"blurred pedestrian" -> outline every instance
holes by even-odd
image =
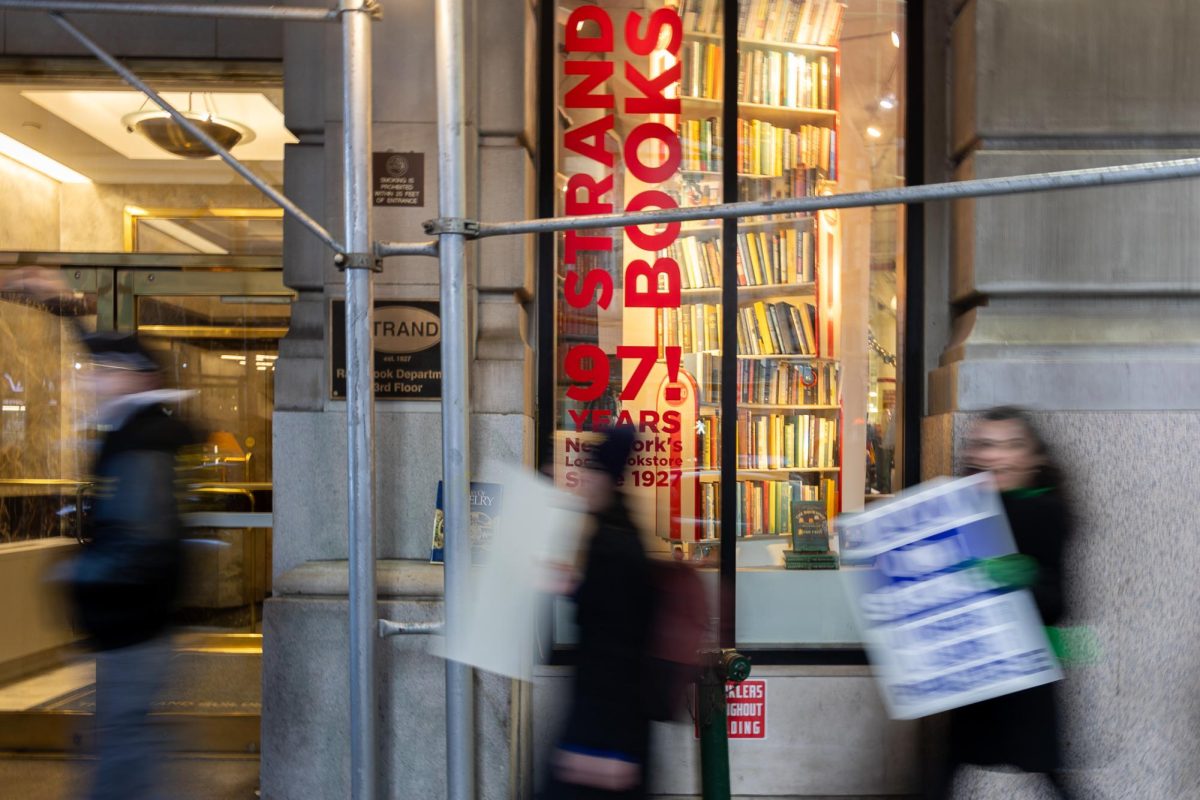
[[[1015,407],[998,407],[982,413],[972,426],[965,443],[965,466],[969,472],[987,471],[994,476],[1018,553],[985,561],[984,566],[991,578],[1002,584],[1030,589],[1045,626],[1055,626],[1065,614],[1066,597],[1063,574],[1063,554],[1070,534],[1071,518],[1062,475],[1048,447],[1027,413]],[[960,765],[1011,766],[1026,772],[1045,774],[1060,798],[1072,797],[1062,776],[1061,725],[1058,687],[1053,682],[950,711],[949,760],[931,785],[930,798],[952,798],[954,777]]]
[[[166,679],[170,650],[166,634],[177,602],[182,576],[181,529],[175,499],[175,463],[179,450],[195,441],[192,431],[163,404],[172,394],[163,388],[162,374],[156,362],[132,335],[93,334],[84,339],[92,358],[85,379],[98,404],[98,422],[103,435],[92,472],[98,491],[87,532],[90,541],[77,560],[69,581],[75,613],[96,652],[96,701],[95,734],[99,757],[91,797],[97,800],[141,798],[155,796],[154,772],[160,767],[162,732],[152,729],[147,716]]]
[[[168,408],[189,393],[166,390],[160,366],[133,334],[93,333],[82,336],[91,358],[79,369],[82,389],[96,404],[96,425],[101,437],[91,471],[97,494],[84,533],[87,542],[65,576],[74,616],[96,656],[96,709],[94,723],[98,761],[89,797],[95,800],[136,800],[159,796],[154,774],[161,765],[163,734],[150,726],[149,713],[166,679],[170,650],[166,634],[178,599],[183,562],[181,528],[175,497],[175,462],[180,449],[197,441],[191,429]],[[74,296],[53,272],[24,270],[8,277],[0,291],[23,294],[54,313],[69,315],[77,306]]]
[[[630,425],[610,429],[591,454],[591,468],[584,471],[583,492],[592,522],[582,579],[575,593],[579,661],[573,681],[566,724],[552,758],[549,798],[553,800],[633,799],[645,797],[651,714],[645,701],[646,668],[653,602],[650,567],[639,532],[631,516],[624,494],[618,487],[634,444],[636,434]]]

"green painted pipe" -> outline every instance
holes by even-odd
[[[730,800],[731,790],[725,688],[727,681],[743,681],[750,675],[750,661],[732,649],[702,653],[705,665],[698,688],[698,707],[700,736],[702,800]]]

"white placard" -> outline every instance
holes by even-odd
[[[1016,552],[1001,502],[987,474],[957,480],[941,479],[919,486],[890,501],[874,504],[864,513],[840,517],[835,524],[840,541],[846,589],[890,715],[898,720],[921,717],[1061,679],[1062,675],[1030,592],[992,582],[979,561]]]

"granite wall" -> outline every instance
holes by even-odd
[[[924,478],[953,471],[959,444],[973,411],[1011,402],[1030,407],[1068,473],[1077,522],[1068,562],[1072,620],[1095,629],[1103,655],[1097,664],[1070,671],[1065,682],[1067,767],[1081,798],[1200,796],[1196,727],[1200,714],[1200,650],[1194,586],[1200,551],[1192,532],[1199,505],[1192,483],[1200,461],[1190,444],[1200,430],[1200,240],[1194,220],[1200,215],[1200,182],[1178,182],[957,202],[928,229],[927,272],[942,294],[930,297],[932,318],[950,318],[950,326],[935,340],[940,356],[930,372],[922,445]],[[996,176],[1131,163],[1194,155],[1200,139],[1200,119],[1190,101],[1200,70],[1189,42],[1200,23],[1192,3],[1158,0],[1133,5],[1112,0],[1072,0],[1050,4],[1027,0],[946,0],[928,9],[944,35],[930,37],[929,47],[941,49],[948,76],[931,76],[927,89],[947,108],[938,156],[930,159],[929,180]],[[957,796],[976,800],[1051,796],[1037,778],[974,771],[963,776]]]

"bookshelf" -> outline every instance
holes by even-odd
[[[738,279],[733,306],[738,309],[738,405],[736,425],[737,537],[741,540],[779,540],[797,533],[790,506],[796,502],[822,502],[830,517],[840,509],[842,402],[840,384],[839,318],[830,286],[840,270],[836,218],[825,214],[738,220],[736,259]],[[722,86],[723,35],[719,0],[691,0],[685,4],[678,131],[683,153],[682,181],[699,197],[718,197],[723,157],[737,157],[738,200],[761,200],[817,194],[835,189],[838,173],[840,30],[844,8],[834,0],[744,0],[739,5],[737,87]],[[658,314],[660,346],[681,345],[685,369],[694,376],[700,401],[695,466],[701,486],[703,518],[720,519],[718,446],[722,427],[719,400],[721,361],[734,348],[713,339],[722,325],[722,223],[684,223],[678,244],[667,254],[677,259],[683,275],[682,308]],[[736,104],[738,123],[734,138],[725,135],[721,122],[726,102]],[[703,541],[721,537],[719,530],[707,523],[700,532]]]

